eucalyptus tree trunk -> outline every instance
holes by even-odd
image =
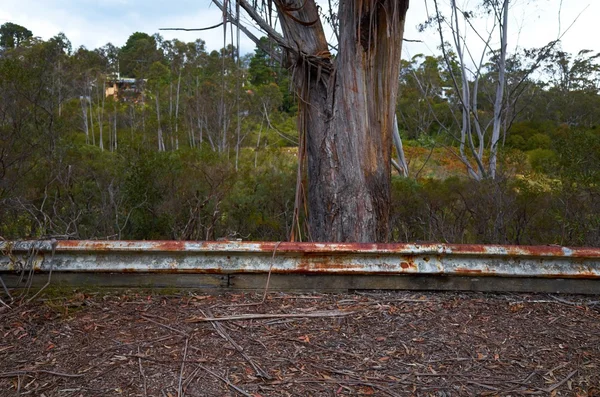
[[[280,18],[282,35],[275,31],[246,0],[236,0],[250,17],[284,49],[287,65],[292,68],[294,82],[300,105],[299,117],[300,137],[305,143],[307,156],[309,236],[313,241],[359,242],[381,242],[389,240],[388,221],[391,203],[391,169],[392,139],[403,33],[408,0],[340,0],[338,15],[339,19],[338,50],[335,60],[330,54],[315,0],[273,1]],[[219,0],[212,0],[219,6]]]
[[[97,90],[98,100],[99,102],[97,110],[97,114],[99,129],[99,147],[102,151],[104,150],[103,135],[104,111],[105,101],[106,96],[104,90],[105,84],[105,80],[102,80],[101,89]]]
[[[158,150],[159,152],[163,152],[166,150],[164,141],[160,115],[160,108],[159,93],[157,89],[155,100],[156,100],[157,127],[157,134]]]
[[[84,125],[84,129],[86,140],[86,144],[89,144],[89,129],[88,118],[87,105],[87,101],[88,99],[86,95],[82,95],[84,96],[80,96],[80,103],[82,112],[82,116]]]
[[[117,106],[117,102],[115,99],[113,102],[114,119],[113,117],[113,134],[114,132],[113,140],[112,151],[117,151],[118,147],[118,133],[117,129],[118,119]]]
[[[490,156],[489,165],[491,178],[495,178],[497,170],[497,159],[498,145],[500,138],[500,132],[503,120],[502,113],[504,110],[504,92],[506,80],[506,58],[508,37],[507,33],[508,23],[509,0],[504,0],[501,10],[496,11],[497,17],[499,21],[501,33],[501,46],[498,63],[498,79],[495,102],[494,103],[494,118],[491,142],[490,147]]]
[[[89,112],[90,130],[92,137],[92,145],[95,146],[96,141],[95,137],[94,126],[93,103],[93,99],[92,94],[93,94],[91,86],[90,85],[89,92],[89,96],[90,100],[89,105]]]
[[[180,69],[179,71],[177,85],[176,95],[175,114],[175,150],[179,150],[179,135],[178,131],[179,115],[180,93],[182,70]]]
[[[308,187],[309,221],[311,237],[317,241],[366,242],[387,241],[389,233],[388,223],[391,201],[391,175],[390,162],[402,40],[408,1],[398,0],[341,0],[339,9],[340,29],[339,50],[335,61],[331,60],[315,4],[311,0],[297,13],[296,18],[305,21],[318,21],[312,26],[305,26],[296,22],[280,9],[284,36],[292,38],[292,42],[304,44],[293,61],[296,65],[295,84],[301,99],[300,125],[304,128],[308,158]]]

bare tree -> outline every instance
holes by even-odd
[[[461,115],[454,118],[460,126],[460,134],[457,138],[459,145],[459,157],[465,165],[470,176],[477,180],[496,177],[498,169],[498,151],[502,131],[506,132],[511,115],[525,87],[524,83],[541,65],[543,60],[547,59],[566,32],[560,32],[557,39],[540,48],[528,51],[530,62],[510,88],[507,87],[508,47],[509,9],[517,0],[482,0],[480,8],[491,21],[491,26],[487,26],[485,34],[475,26],[476,13],[463,8],[454,0],[450,0],[449,9],[449,16],[445,16],[441,9],[439,0],[433,0],[436,15],[425,25],[434,24],[439,34],[442,54]],[[482,84],[488,75],[493,75],[494,92],[491,96],[492,112],[491,117],[485,117],[485,113],[480,105]],[[470,40],[474,36],[481,47],[481,54],[475,54],[476,45]],[[488,159],[484,156],[486,148],[489,148]],[[445,35],[449,32],[450,39]]]
[[[450,16],[446,18],[440,9],[439,0],[433,0],[435,7],[435,20],[440,38],[442,53],[461,110],[459,148],[459,154],[460,158],[467,168],[469,175],[478,180],[495,175],[496,169],[497,138],[494,142],[495,127],[500,125],[501,111],[503,102],[504,84],[504,75],[506,64],[508,7],[510,0],[485,0],[484,5],[494,13],[493,23],[486,36],[481,35],[472,23],[473,13],[460,8],[455,0],[450,0]],[[497,32],[500,37],[500,54],[497,58],[499,74],[497,93],[498,97],[494,104],[494,128],[490,147],[495,149],[490,154],[489,166],[485,164],[484,153],[487,131],[490,125],[480,118],[478,99],[479,99],[479,85],[484,66],[486,52],[493,51],[491,47],[493,38]],[[483,49],[479,57],[475,58],[471,48],[467,44],[467,33],[475,34],[481,42]],[[447,43],[445,33],[448,29],[451,36],[451,41]],[[462,26],[466,26],[464,32]]]

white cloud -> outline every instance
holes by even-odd
[[[513,51],[516,47],[525,48],[531,48],[540,47],[557,38],[561,34],[565,33],[562,39],[562,48],[568,52],[576,53],[583,49],[589,49],[600,52],[600,44],[594,31],[597,17],[600,13],[600,1],[578,0],[561,1],[557,0],[516,0],[510,12],[509,29],[509,46]],[[405,38],[420,40],[424,43],[406,43],[404,47],[404,57],[411,57],[419,53],[430,54],[438,53],[439,37],[435,31],[417,32],[416,25],[425,21],[434,10],[432,0],[411,1],[407,20]],[[463,0],[458,2],[466,5],[471,8],[479,2],[472,0]],[[482,48],[478,43],[474,45],[480,52]],[[448,2],[439,0],[440,5]]]
[[[193,41],[200,37],[206,41],[209,50],[222,48],[223,42],[223,28],[202,32],[159,32],[159,28],[168,27],[196,28],[213,25],[221,21],[220,11],[207,0],[107,0],[2,0],[0,11],[0,24],[8,21],[25,26],[37,36],[47,39],[62,31],[71,40],[74,47],[84,45],[90,49],[99,47],[109,42],[121,47],[132,32],[160,33],[167,39],[178,38],[184,41]],[[557,36],[559,30],[558,15],[560,0],[518,0],[511,18],[511,45],[529,48],[543,45]],[[600,0],[571,0],[563,2],[560,27],[564,31],[585,8],[585,10],[576,23],[563,38],[563,48],[570,52],[577,52],[582,49],[600,50],[600,43],[593,32],[597,23],[595,19],[600,13]],[[435,32],[418,33],[415,26],[427,18],[426,2],[429,3],[429,11],[433,10],[432,0],[412,0],[407,19],[406,38],[422,40],[423,44],[406,43],[404,47],[405,56],[409,57],[421,52],[430,54],[436,52],[440,41]],[[242,35],[242,52],[253,51],[254,44]],[[462,0],[473,5],[479,0]],[[232,42],[229,36],[227,42]]]

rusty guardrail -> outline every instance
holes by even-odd
[[[16,241],[0,243],[0,275],[21,272],[29,265],[35,272],[79,273],[160,274],[232,275],[247,274],[272,274],[374,276],[437,276],[483,278],[508,278],[581,279],[595,281],[591,286],[600,292],[600,249],[550,246],[457,245],[451,244],[387,244],[256,242],[220,241],[212,242],[145,241]],[[231,281],[221,279],[220,285],[231,286]],[[378,285],[370,283],[372,289]]]

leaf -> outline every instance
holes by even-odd
[[[362,386],[358,388],[358,394],[367,395],[371,395],[375,394],[375,392],[373,388],[368,386]]]
[[[308,335],[303,335],[305,336],[298,337],[298,341],[299,340],[306,343],[310,343],[310,339]]]

